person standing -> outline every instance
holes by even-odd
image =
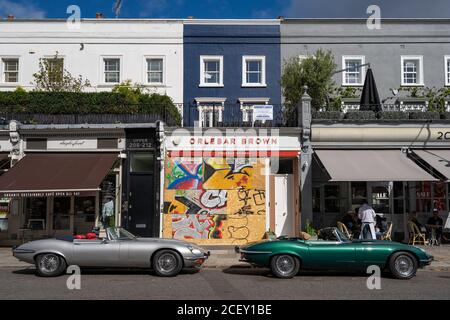
[[[376,212],[366,203],[365,203],[360,207],[359,211],[358,216],[361,221],[361,230],[360,239],[371,239],[376,240],[375,225]]]
[[[114,214],[114,198],[110,196],[106,199],[108,200],[103,206],[102,212],[102,216],[103,228],[105,229],[109,227],[110,227],[110,222],[111,218]]]
[[[432,237],[433,232],[437,241],[437,245],[440,245],[441,241],[442,233],[443,220],[440,216],[439,218],[439,212],[437,208],[433,209],[433,215],[428,219],[427,223],[427,227],[429,230],[429,236],[430,240]]]

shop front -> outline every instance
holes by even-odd
[[[314,148],[313,177],[313,200],[314,222],[315,227],[336,226],[348,211],[354,211],[366,202],[373,207],[377,214],[393,224],[393,239],[400,241],[408,241],[409,235],[408,222],[414,214],[424,225],[431,215],[434,208],[438,209],[441,217],[446,221],[448,216],[449,195],[448,184],[450,153],[445,141],[433,140],[434,134],[438,135],[441,129],[431,129],[431,136],[420,136],[423,129],[421,125],[398,127],[384,125],[360,127],[356,131],[354,125],[337,125],[331,126],[317,125],[315,134],[313,130]],[[331,138],[331,131],[335,132]]]
[[[118,169],[119,161],[118,153],[44,153],[28,153],[14,166],[10,170],[0,177],[0,196],[5,202],[0,205],[8,212],[8,229],[9,239],[22,241],[57,236],[80,234],[84,234],[101,225],[105,222],[114,226],[117,211],[105,212],[108,207],[114,208],[118,192]]]
[[[162,224],[164,237],[186,240],[200,244],[217,245],[229,245],[242,244],[263,239],[267,231],[271,231],[278,235],[295,236],[299,231],[299,178],[298,173],[300,144],[298,132],[291,132],[280,135],[275,135],[256,131],[248,133],[214,129],[194,132],[180,129],[169,133],[166,139],[166,153],[164,169],[164,190]]]

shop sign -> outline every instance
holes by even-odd
[[[152,139],[148,138],[130,138],[132,139],[127,139],[127,149],[150,149],[154,147],[152,141]]]
[[[272,121],[273,119],[273,105],[257,105],[253,106],[253,112],[254,120],[257,121]]]
[[[94,196],[96,195],[96,191],[59,191],[41,192],[38,191],[34,192],[9,192],[1,193],[0,196],[4,198],[17,198],[38,197],[60,197],[83,196]]]
[[[94,150],[97,149],[97,139],[67,139],[63,140],[59,139],[48,139],[47,144],[47,149],[50,150],[83,150],[90,149]]]

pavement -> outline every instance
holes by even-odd
[[[237,268],[246,268],[250,267],[249,264],[239,262],[240,256],[234,252],[234,247],[228,246],[206,246],[204,248],[210,251],[211,255],[204,265],[205,268],[220,268],[220,269],[232,267]],[[420,246],[433,255],[435,259],[431,264],[432,265],[426,267],[427,270],[436,271],[450,271],[450,245],[443,245],[441,246]],[[11,248],[0,248],[0,268],[5,267],[26,267],[31,265],[21,262],[12,256]]]

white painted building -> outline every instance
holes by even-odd
[[[19,86],[29,90],[33,89],[33,74],[39,70],[39,59],[53,57],[57,51],[59,56],[64,59],[64,67],[75,76],[80,75],[91,82],[90,91],[109,91],[117,84],[129,79],[146,87],[153,92],[170,95],[175,103],[183,103],[183,20],[136,20],[104,19],[82,19],[79,29],[69,29],[65,20],[0,20],[0,90],[14,90]]]

